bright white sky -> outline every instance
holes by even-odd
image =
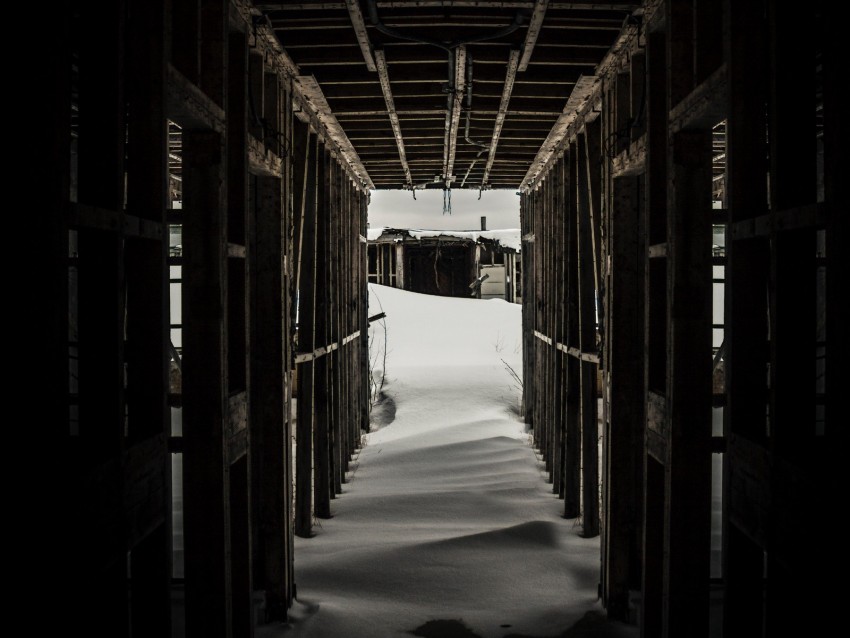
[[[519,389],[504,364],[521,373],[521,306],[500,300],[463,299],[426,295],[370,284],[369,314],[386,311],[386,318],[369,325],[369,341],[373,378],[380,379],[380,368],[387,368],[383,392],[390,398],[374,409],[383,411],[382,427],[372,430],[351,466],[348,483],[331,505],[333,517],[314,527],[315,538],[295,538],[298,599],[289,614],[291,630],[262,634],[263,638],[396,638],[413,634],[420,636],[560,636],[589,612],[603,614],[597,598],[600,540],[582,538],[575,520],[563,519],[563,503],[553,494],[518,417]],[[610,638],[637,637],[637,627],[598,627],[599,634]],[[455,628],[428,628],[426,622],[453,619]]]
[[[494,190],[482,192],[480,201],[478,190],[455,189],[451,191],[452,205],[452,215],[443,215],[443,190],[417,191],[415,202],[410,191],[392,190],[376,190],[371,193],[371,201],[368,212],[368,220],[371,228],[387,227],[442,230],[480,230],[480,216],[487,216],[487,229],[519,228],[519,197],[514,190]]]

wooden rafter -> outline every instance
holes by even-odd
[[[522,56],[519,62],[518,70],[524,73],[528,65],[538,37],[540,32],[549,2],[549,0],[537,0],[534,7],[534,11],[529,24],[522,50]]]
[[[398,114],[396,112],[390,84],[385,56],[383,50],[379,50],[374,52],[375,65],[378,72],[382,90],[396,143],[398,150],[399,158],[406,180],[408,186],[412,185],[412,178],[407,161],[404,143],[400,126]]]
[[[454,164],[457,144],[457,136],[464,93],[464,88],[466,61],[466,49],[464,45],[460,45],[455,51],[455,67],[454,90],[452,95],[451,110],[447,110],[446,125],[446,135],[444,145],[444,166],[443,177],[446,185],[450,186],[453,179]]]
[[[493,132],[488,153],[488,157],[481,183],[483,187],[487,184],[488,178],[495,159],[496,151],[510,100],[518,67],[519,56],[520,52],[516,50],[511,50],[509,57],[506,75],[499,110],[496,116]]]
[[[364,60],[369,71],[373,72],[377,71],[376,62],[373,55],[371,44],[358,0],[346,0],[346,4],[354,31],[363,56]]]

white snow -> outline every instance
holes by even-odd
[[[370,638],[411,635],[443,637],[557,637],[579,622],[569,636],[636,636],[635,628],[604,622],[598,596],[600,539],[581,539],[576,521],[562,518],[562,504],[553,493],[517,413],[520,393],[504,364],[521,369],[521,307],[504,301],[443,298],[370,285],[370,314],[386,311],[386,401],[374,411],[377,429],[368,435],[341,494],[332,503],[333,519],[320,521],[313,539],[295,539],[295,566],[298,597],[288,624],[261,628],[259,636]],[[372,358],[381,369],[384,326],[378,321],[371,326]],[[462,621],[468,628],[436,628],[425,623],[438,620]]]
[[[428,238],[449,237],[472,240],[477,243],[481,238],[498,241],[503,247],[510,248],[518,252],[521,250],[521,230],[516,228],[510,229],[501,229],[482,231],[425,230],[421,229],[392,229],[405,234],[409,237],[420,240]],[[378,239],[387,228],[383,227],[367,229],[367,239],[371,241]]]

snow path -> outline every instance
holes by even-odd
[[[395,403],[395,420],[369,435],[332,509],[333,519],[320,521],[313,539],[296,539],[296,578],[299,596],[282,636],[336,638],[373,638],[411,635],[451,637],[558,636],[579,621],[592,624],[589,632],[569,632],[569,636],[615,636],[632,635],[598,620],[599,539],[582,539],[575,521],[561,518],[562,504],[552,493],[515,411],[519,395],[501,359],[519,370],[520,308],[504,302],[437,298],[375,286],[387,316],[387,394]],[[458,620],[465,624],[434,630],[432,620]],[[383,333],[381,325],[373,326],[375,347],[379,349]]]

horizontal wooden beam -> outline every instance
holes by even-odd
[[[196,85],[190,81],[169,63],[166,72],[166,113],[168,118],[185,130],[213,130],[222,134],[225,129],[225,115],[223,109],[210,98]]]
[[[161,223],[129,214],[123,211],[116,211],[88,205],[68,202],[68,220],[71,227],[79,229],[87,229],[119,233],[126,237],[154,240],[161,240],[163,236],[163,228]]]
[[[599,354],[596,352],[584,352],[579,349],[556,341],[540,332],[535,330],[534,336],[548,345],[572,357],[585,362],[600,364]],[[522,241],[527,241],[524,237]]]
[[[346,9],[346,3],[341,1],[333,2],[306,2],[268,3],[255,0],[254,5],[258,8],[265,11],[337,11]],[[535,4],[535,0],[451,0],[451,7],[458,8],[531,9]],[[587,2],[549,2],[550,8],[560,10],[583,10],[630,11],[639,7],[641,3],[610,3],[589,1]],[[376,3],[379,8],[409,9],[414,8],[436,8],[445,9],[448,0],[409,0],[405,1],[391,0],[380,0]]]
[[[378,72],[381,87],[396,144],[399,159],[407,181],[407,185],[412,185],[412,179],[407,161],[404,142],[398,116],[395,109],[394,100],[390,84],[386,61],[382,50],[375,51],[375,65]]]
[[[335,342],[315,349],[311,352],[306,352],[295,354],[295,363],[299,364],[311,362],[337,350],[358,338],[361,334],[359,330],[343,338],[341,342]]]
[[[825,227],[827,218],[827,206],[823,203],[817,203],[770,213],[754,218],[733,223],[730,227],[730,235],[733,240],[747,239],[758,237],[769,237],[772,233]]]
[[[615,178],[636,175],[645,172],[646,158],[646,137],[644,135],[631,143],[628,149],[625,150],[614,158],[612,169],[612,176]]]
[[[702,83],[686,96],[670,111],[669,124],[671,132],[675,133],[682,130],[711,128],[726,118],[726,111],[728,103],[728,74],[725,64],[720,67]]]
[[[536,43],[542,27],[549,0],[536,0],[533,11],[522,47],[522,54],[517,67],[519,72],[524,72],[527,68],[531,58]]]
[[[497,148],[507,114],[509,104],[514,87],[514,82],[519,65],[519,58],[520,52],[516,50],[511,50],[509,56],[499,110],[496,116],[486,164],[481,182],[482,186],[486,186],[488,178],[494,162]]]
[[[360,7],[359,0],[346,0],[346,7],[348,10],[350,20],[355,32],[356,37],[368,70],[372,72],[377,71],[376,62],[373,56],[372,47]]]
[[[281,158],[270,150],[266,149],[264,144],[249,134],[248,139],[248,162],[249,172],[256,175],[261,175],[273,177],[281,177],[283,174],[283,164]]]

